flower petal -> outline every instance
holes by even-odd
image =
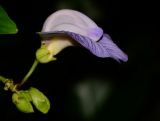
[[[110,57],[118,61],[120,60],[125,61],[129,60],[128,59],[128,56],[112,41],[110,36],[108,34],[104,34],[101,38],[101,39],[96,42],[87,37],[81,35],[76,33],[65,31],[57,31],[53,32],[41,32],[39,33],[42,38],[45,39],[49,40],[50,39],[55,35],[58,34],[65,34],[69,36],[79,43],[84,47],[91,51],[93,54],[99,57],[105,58],[106,57]]]
[[[113,42],[111,38],[108,34],[104,34],[103,38],[98,42],[99,44],[99,45],[103,46],[104,50],[105,48],[105,53],[100,55],[103,57],[108,57],[106,56],[111,57],[118,61],[119,60],[121,60],[125,62],[128,60],[128,56]]]
[[[103,30],[99,27],[96,24],[96,23],[87,16],[79,12],[74,10],[64,9],[55,12],[48,17],[45,22],[42,29],[42,32],[60,31],[67,31],[80,34],[81,35],[89,38],[93,40],[94,41],[98,40],[103,34]]]

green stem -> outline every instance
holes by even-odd
[[[4,84],[6,82],[7,78],[4,77],[0,75],[0,82],[1,80]]]
[[[36,59],[33,64],[29,71],[28,72],[19,85],[20,86],[21,86],[26,82],[33,72],[37,66],[38,64],[38,60]]]

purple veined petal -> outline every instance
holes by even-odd
[[[108,34],[104,34],[103,37],[98,43],[104,47],[106,52],[107,53],[103,55],[106,56],[109,54],[109,57],[113,58],[118,61],[119,60],[121,60],[125,62],[128,61],[128,57],[127,54],[126,54],[113,42],[111,38]]]
[[[119,60],[125,61],[125,63],[128,59],[128,56],[112,41],[110,36],[106,34],[104,34],[100,40],[96,42],[87,37],[85,37],[76,33],[65,31],[56,31],[54,32],[39,32],[40,36],[45,40],[47,39],[47,40],[51,39],[54,35],[59,34],[64,34],[69,36],[79,43],[80,44],[87,49],[92,53],[98,57],[106,58],[104,57],[110,57],[118,61],[119,63]]]

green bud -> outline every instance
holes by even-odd
[[[30,96],[31,94],[32,101],[36,108],[41,112],[45,114],[49,111],[50,107],[50,103],[47,97],[41,92],[37,89],[32,87],[29,89]]]
[[[33,108],[30,102],[31,101],[31,97],[28,91],[20,91],[16,93],[13,93],[12,98],[12,100],[13,102],[20,111],[26,113],[30,113],[34,112]]]
[[[43,45],[42,44],[41,48],[39,48],[36,52],[36,56],[37,60],[41,63],[47,63],[51,61],[56,60],[56,58],[54,58],[52,53]]]

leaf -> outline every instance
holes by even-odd
[[[37,89],[32,87],[29,89],[30,96],[31,94],[32,101],[36,108],[41,112],[45,114],[48,113],[48,112],[50,108],[50,103],[47,97],[41,92]]]
[[[1,6],[0,7],[0,34],[16,34],[18,31],[16,24],[15,25],[14,21],[12,21],[12,20]]]

